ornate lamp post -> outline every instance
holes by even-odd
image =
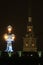
[[[12,45],[13,40],[14,42],[15,36],[15,35],[11,33],[12,29],[12,26],[10,25],[7,27],[8,33],[4,34],[4,38],[7,43],[7,47],[5,51],[8,52],[13,52]]]

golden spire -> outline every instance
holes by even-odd
[[[28,17],[28,22],[32,22],[32,17]]]

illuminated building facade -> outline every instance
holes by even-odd
[[[29,0],[28,3],[28,18],[27,27],[27,31],[25,37],[23,37],[23,51],[28,52],[36,52],[37,50],[36,39],[34,34],[32,22],[31,9],[31,0]]]
[[[32,22],[32,17],[30,17],[32,16],[28,17],[28,20],[27,31],[26,35],[23,39],[23,51],[28,52],[37,52],[36,39],[34,35]]]

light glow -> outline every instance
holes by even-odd
[[[14,40],[15,39],[15,35],[13,33],[12,35],[12,39]]]
[[[25,45],[28,46],[28,44]]]
[[[12,26],[9,25],[7,28],[9,33],[11,33],[12,29]]]
[[[31,28],[29,28],[29,31],[31,31]]]
[[[6,40],[8,39],[8,35],[6,33],[4,36],[5,41]]]
[[[34,44],[31,45],[34,47]]]

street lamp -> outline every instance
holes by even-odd
[[[12,26],[10,25],[7,27],[8,33],[4,34],[4,38],[7,43],[7,47],[5,51],[8,52],[13,52],[12,45],[12,43],[15,39],[15,35],[11,33],[12,29]]]

